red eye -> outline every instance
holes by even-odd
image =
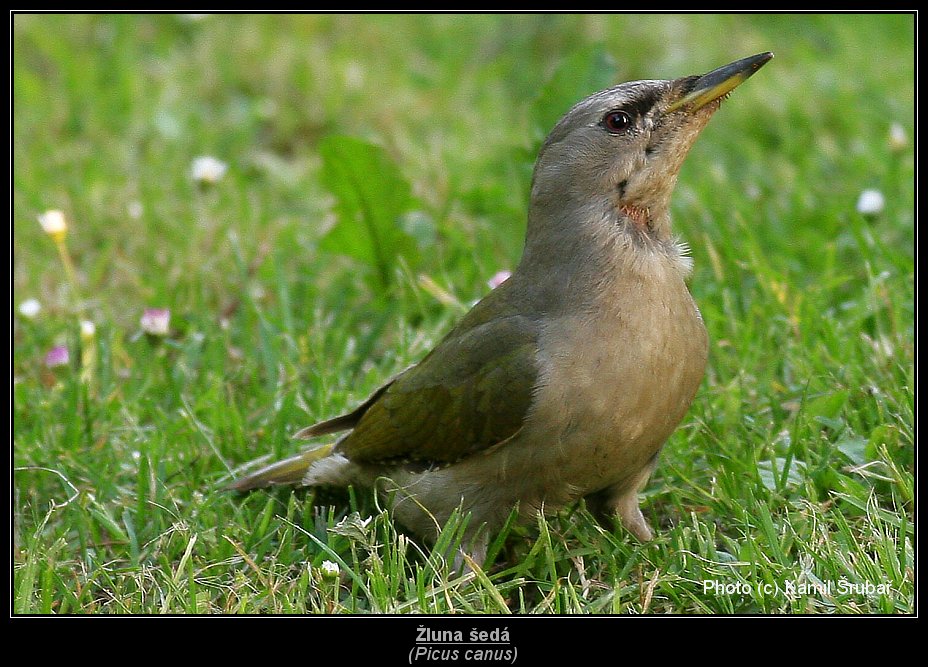
[[[602,124],[609,132],[616,133],[624,133],[632,124],[632,119],[630,115],[623,111],[610,111],[603,117]]]

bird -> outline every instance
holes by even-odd
[[[352,411],[297,431],[295,439],[342,436],[234,480],[227,488],[242,492],[275,485],[370,488],[388,498],[395,519],[430,543],[453,514],[469,516],[455,561],[483,564],[490,539],[516,511],[517,520],[528,523],[540,512],[551,514],[584,499],[607,515],[617,516],[629,533],[643,543],[654,537],[637,498],[654,470],[662,447],[686,414],[704,377],[709,347],[707,329],[687,285],[693,264],[687,248],[672,233],[670,202],[680,168],[698,136],[729,93],[774,57],[768,51],[724,65],[703,75],[622,83],[592,94],[573,106],[556,124],[539,149],[532,178],[523,256],[510,277],[475,304],[423,359],[386,382]]]

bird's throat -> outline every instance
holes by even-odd
[[[621,204],[620,210],[634,225],[640,231],[646,231],[651,229],[651,220],[650,209],[646,207],[642,207],[629,204]]]

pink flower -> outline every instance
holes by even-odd
[[[511,272],[507,270],[501,270],[492,276],[487,282],[488,286],[492,289],[496,289],[498,286],[504,282],[511,276]]]
[[[141,319],[141,326],[143,331],[148,334],[155,336],[168,336],[170,329],[170,310],[166,308],[146,308]]]
[[[68,365],[70,360],[68,348],[63,345],[59,345],[52,348],[46,355],[44,361],[46,367],[52,368],[59,366]]]

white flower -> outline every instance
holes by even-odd
[[[253,283],[249,288],[249,295],[253,301],[262,301],[266,296],[266,292],[264,288],[261,284],[257,283]]]
[[[334,578],[338,576],[340,572],[339,564],[328,560],[324,560],[321,565],[321,570],[324,576]]]
[[[170,328],[170,310],[165,308],[146,308],[141,319],[141,326],[143,331],[148,334],[156,336],[165,336],[169,334]]]
[[[38,220],[44,231],[51,236],[57,238],[63,238],[67,230],[67,224],[65,216],[63,212],[59,210],[49,210],[38,216]]]
[[[363,66],[358,61],[350,61],[345,68],[345,81],[348,88],[357,89],[363,85],[365,72]]]
[[[885,206],[885,200],[883,195],[880,191],[873,189],[869,189],[861,192],[856,207],[858,212],[864,215],[876,215],[882,212]]]
[[[88,320],[82,320],[80,323],[80,331],[81,337],[84,341],[88,341],[92,339],[95,335],[96,331],[95,326],[93,322]]]
[[[127,204],[127,212],[130,218],[137,220],[141,218],[144,212],[144,208],[141,202],[133,200]]]
[[[209,156],[199,156],[192,161],[191,168],[191,175],[194,180],[203,183],[213,184],[222,179],[228,169],[228,165],[215,157]]]
[[[891,124],[889,132],[889,145],[890,149],[897,152],[905,149],[908,145],[908,137],[905,129],[898,121]]]
[[[21,315],[29,319],[33,319],[38,315],[42,308],[41,304],[37,299],[31,298],[24,301],[20,304],[18,309]]]

